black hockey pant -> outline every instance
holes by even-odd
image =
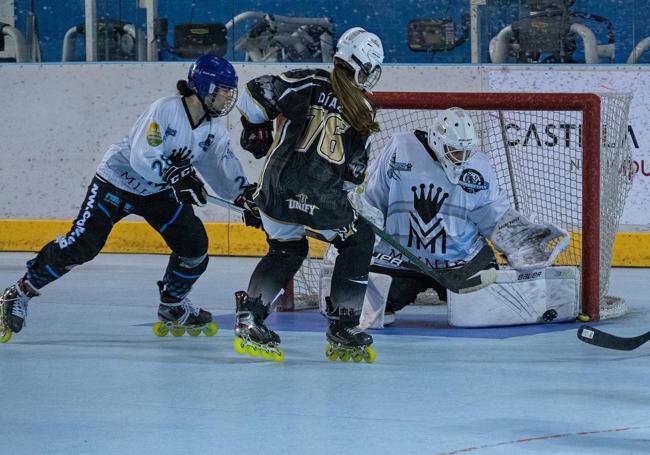
[[[128,215],[133,214],[143,217],[163,238],[172,251],[163,280],[166,288],[172,297],[183,298],[190,290],[193,284],[206,269],[208,261],[207,251],[208,245],[207,235],[202,222],[194,213],[192,206],[178,203],[170,190],[147,196],[142,196],[120,190],[99,176],[95,176],[90,184],[79,213],[68,233],[45,245],[34,259],[27,262],[27,272],[25,276],[36,288],[40,288],[64,275],[74,267],[93,259],[103,247],[114,225]]]

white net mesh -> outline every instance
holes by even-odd
[[[568,230],[572,239],[569,249],[558,258],[557,264],[582,265],[583,228],[584,224],[582,185],[584,174],[582,148],[582,112],[565,110],[549,111],[514,111],[485,109],[471,111],[480,141],[480,148],[490,156],[499,184],[507,193],[512,206],[533,221],[554,223]],[[600,242],[599,300],[603,318],[619,316],[625,312],[623,300],[618,298],[606,298],[614,239],[627,194],[631,185],[631,176],[628,171],[632,153],[626,138],[631,94],[599,94],[601,101]],[[382,130],[374,138],[371,161],[393,133],[401,131],[425,130],[438,111],[434,110],[380,109],[377,116]],[[303,266],[294,279],[294,299],[297,307],[317,307],[320,261],[312,257]]]

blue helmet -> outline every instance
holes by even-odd
[[[226,115],[234,106],[236,102],[238,93],[237,88],[238,78],[232,65],[225,59],[221,57],[212,55],[204,55],[200,57],[190,66],[188,74],[188,87],[199,97],[209,115],[217,117]],[[213,105],[219,92],[219,89],[225,89],[224,100],[223,105],[218,107]]]

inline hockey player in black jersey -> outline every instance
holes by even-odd
[[[195,337],[202,331],[210,337],[218,331],[209,311],[192,306],[188,296],[192,286],[205,270],[208,263],[208,239],[203,223],[194,213],[193,205],[205,205],[207,194],[202,180],[197,176],[196,169],[215,192],[245,209],[244,216],[247,225],[262,225],[251,200],[254,187],[248,183],[240,163],[231,148],[227,129],[219,118],[226,115],[236,104],[238,78],[232,65],[221,57],[206,55],[198,58],[190,67],[187,80],[177,81],[179,94],[158,99],[140,116],[127,136],[109,147],[92,180],[78,216],[69,232],[44,246],[35,258],[28,262],[25,275],[0,295],[0,342],[8,342],[12,335],[22,330],[26,318],[29,300],[38,295],[41,288],[66,274],[74,267],[92,259],[99,253],[114,225],[128,215],[135,214],[144,218],[163,238],[172,251],[166,271],[158,285],[160,296],[158,311],[159,322],[154,325],[154,334],[163,336],[170,332],[177,337],[186,332]]]
[[[374,240],[371,228],[353,209],[347,197],[347,190],[363,182],[367,165],[369,136],[380,128],[374,120],[375,112],[366,94],[379,80],[384,50],[378,36],[357,27],[346,31],[337,42],[333,72],[317,69],[292,70],[276,76],[268,75],[250,80],[238,102],[244,128],[240,144],[257,158],[266,157],[259,188],[254,196],[267,236],[269,250],[254,270],[247,290],[235,293],[236,304],[235,347],[237,352],[282,361],[283,354],[279,347],[280,337],[265,325],[264,321],[276,306],[286,284],[300,267],[308,252],[305,227],[317,231],[337,248],[340,253],[335,265],[327,314],[329,322],[327,356],[331,360],[375,361],[372,338],[358,327]],[[277,119],[274,135],[272,122]]]

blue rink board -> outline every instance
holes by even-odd
[[[398,314],[396,322],[392,325],[383,329],[372,329],[368,331],[373,334],[390,335],[425,336],[471,338],[502,339],[553,332],[577,329],[581,324],[573,322],[550,324],[527,325],[504,327],[482,328],[455,328],[448,325],[446,317],[442,315],[420,315]],[[267,320],[267,325],[275,331],[314,332],[324,332],[326,328],[326,320],[319,312],[315,311],[285,312],[271,314]],[[234,315],[221,315],[214,318],[221,330],[234,328]]]

